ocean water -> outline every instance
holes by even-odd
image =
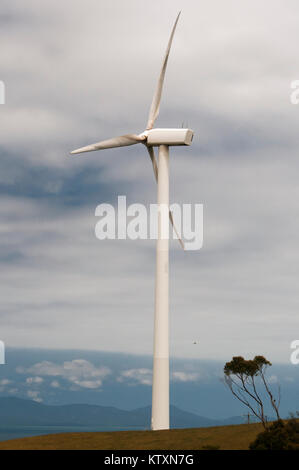
[[[103,427],[67,426],[9,426],[1,427],[0,425],[0,441],[4,441],[14,439],[28,437],[41,435],[62,433],[85,432],[102,432],[121,431],[128,430],[128,428],[114,427],[109,428],[107,427],[103,428]],[[140,430],[145,429],[140,427],[136,427],[135,430]],[[132,428],[129,429],[133,430]]]

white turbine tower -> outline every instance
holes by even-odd
[[[194,131],[185,128],[171,129],[152,129],[159,112],[162,90],[170,49],[180,13],[177,17],[171,33],[150,110],[146,130],[139,134],[128,134],[113,138],[80,148],[71,152],[73,154],[126,146],[142,143],[146,146],[151,159],[158,188],[157,195],[158,209],[158,235],[156,253],[155,313],[154,324],[154,346],[153,369],[152,402],[152,413],[151,426],[152,430],[169,429],[169,328],[168,324],[169,308],[169,251],[168,216],[177,235],[178,233],[174,226],[172,215],[169,209],[169,146],[191,145]],[[154,147],[159,147],[158,166],[155,158]],[[180,244],[184,247],[182,242],[179,237]]]

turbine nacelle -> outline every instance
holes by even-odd
[[[179,128],[175,129],[171,128],[172,129],[166,128],[162,129],[156,128],[158,129],[152,129],[147,132],[147,139],[146,144],[149,146],[158,146],[162,145],[173,146],[191,145],[194,133],[191,129],[187,129]]]

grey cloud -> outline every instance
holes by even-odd
[[[100,241],[94,238],[95,206],[102,202],[115,202],[118,194],[126,194],[131,202],[155,202],[155,186],[149,160],[143,147],[121,149],[70,159],[68,150],[114,135],[143,129],[169,29],[181,2],[167,1],[149,7],[145,1],[73,2],[44,1],[42,10],[36,0],[28,0],[25,5],[3,1],[1,22],[2,72],[7,89],[7,104],[0,109],[3,116],[0,129],[1,163],[0,179],[1,215],[0,281],[2,286],[1,334],[11,346],[77,347],[143,353],[152,352],[152,335],[154,276],[154,243]],[[199,202],[204,204],[205,224],[204,248],[198,253],[182,253],[174,243],[171,253],[171,348],[175,356],[220,358],[257,351],[288,362],[289,344],[298,328],[297,278],[299,273],[298,262],[298,108],[289,103],[290,81],[297,78],[296,56],[298,4],[294,1],[259,2],[214,0],[203,6],[192,0],[184,8],[171,54],[158,126],[178,126],[184,120],[196,131],[194,145],[187,149],[173,149],[171,157],[171,200],[177,202]],[[194,333],[201,341],[194,348],[192,342]]]

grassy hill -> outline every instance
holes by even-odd
[[[97,449],[112,450],[144,450],[153,449],[157,450],[161,449],[168,450],[200,450],[207,446],[216,446],[224,450],[246,450],[258,433],[262,431],[262,424],[243,424],[241,425],[221,426],[205,428],[181,429],[175,429],[164,431],[122,431],[118,432],[78,433],[54,434],[50,435],[26,438],[0,442],[0,450],[68,450],[72,449],[77,450],[93,450]]]

